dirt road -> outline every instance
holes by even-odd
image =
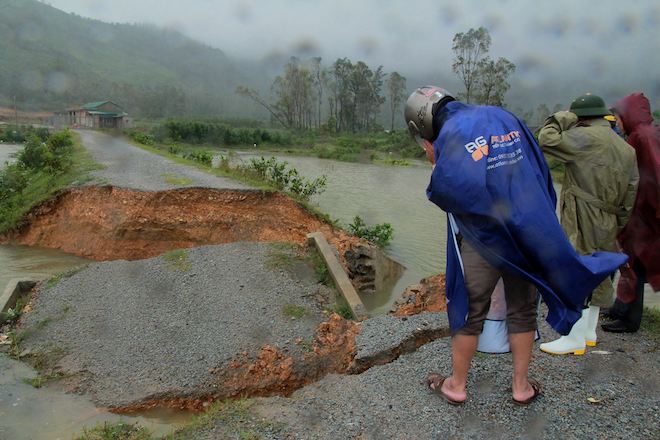
[[[248,189],[248,187],[230,179],[215,176],[185,165],[178,164],[160,156],[138,148],[132,145],[123,137],[90,130],[80,130],[76,132],[81,136],[84,147],[91,153],[94,160],[106,168],[94,171],[93,175],[97,177],[101,183],[105,183],[121,187],[149,191],[156,191],[184,187],[204,187],[220,189]]]

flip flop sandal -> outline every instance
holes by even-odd
[[[430,373],[427,377],[425,382],[429,390],[443,398],[447,402],[451,405],[456,406],[461,405],[466,401],[458,401],[453,399],[447,395],[442,391],[442,385],[447,378],[437,373]]]
[[[519,406],[526,406],[530,404],[536,400],[538,396],[542,394],[542,388],[541,384],[537,381],[533,379],[529,379],[530,386],[531,386],[534,392],[532,396],[525,400],[521,401],[517,400],[512,397],[513,403]]]

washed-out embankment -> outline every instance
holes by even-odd
[[[221,190],[205,188],[185,188],[154,192],[141,191],[111,186],[93,186],[66,190],[34,209],[26,218],[21,228],[0,238],[0,242],[12,242],[23,245],[56,248],[72,254],[99,261],[123,259],[130,260],[149,258],[170,250],[212,244],[230,243],[239,241],[304,243],[309,232],[322,231],[330,243],[337,247],[342,255],[347,247],[358,240],[320,220],[291,199],[281,193],[251,190]]]
[[[321,231],[338,251],[340,259],[350,274],[346,259],[346,252],[365,245],[363,241],[327,224],[283,194],[251,190],[220,190],[204,188],[185,188],[154,192],[139,191],[111,186],[91,186],[68,189],[34,209],[26,218],[21,228],[0,238],[0,242],[53,248],[98,261],[147,259],[175,249],[239,242],[279,242],[304,244],[310,232]],[[254,350],[231,354],[232,361],[208,369],[208,378],[193,392],[161,391],[132,400],[113,403],[106,400],[105,404],[118,412],[129,412],[154,407],[201,409],[210,401],[226,397],[249,396],[289,395],[294,391],[329,374],[361,373],[374,365],[387,363],[427,342],[447,335],[446,326],[434,326],[416,329],[379,349],[369,349],[369,355],[360,357],[357,340],[364,324],[345,320],[334,314],[323,320],[321,314],[314,335],[305,334],[291,335],[294,344],[305,345],[306,351],[295,354],[271,345],[255,346]],[[389,332],[388,326],[398,325],[410,316],[426,311],[441,311],[444,303],[437,293],[445,283],[443,277],[434,277],[409,288],[401,301],[394,321],[384,324],[383,333]],[[87,380],[74,385],[85,391]],[[119,378],[129,382],[134,378]]]

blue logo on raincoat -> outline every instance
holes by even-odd
[[[627,260],[627,256],[619,253],[600,252],[587,256],[578,255],[563,232],[556,216],[556,196],[547,164],[533,136],[525,125],[512,114],[498,107],[473,106],[451,101],[443,110],[443,126],[434,145],[436,163],[427,191],[428,199],[452,216],[463,237],[491,264],[503,272],[523,278],[535,284],[549,310],[547,321],[559,334],[567,334],[581,315],[582,306],[595,287]],[[446,284],[448,313],[452,333],[464,326],[468,312],[468,297],[460,264],[460,259],[448,221]]]

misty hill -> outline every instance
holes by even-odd
[[[33,0],[0,0],[0,106],[11,106],[15,95],[21,109],[57,110],[83,102],[110,99],[120,103],[133,114],[155,117],[179,114],[218,115],[228,114],[242,98],[236,96],[234,90],[238,84],[250,84],[253,79],[245,69],[241,69],[221,51],[199,43],[175,31],[144,25],[111,24],[70,14]]]

